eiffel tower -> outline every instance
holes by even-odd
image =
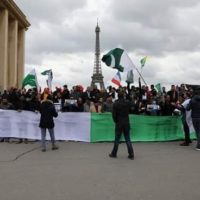
[[[105,89],[104,82],[103,83],[103,78],[104,78],[102,74],[101,64],[100,53],[100,36],[99,38],[100,32],[100,26],[99,28],[98,23],[97,21],[97,25],[95,29],[96,34],[96,38],[95,53],[95,57],[93,73],[91,85],[93,87],[97,82],[100,86],[100,90]]]

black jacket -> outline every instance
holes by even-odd
[[[129,123],[129,115],[130,107],[130,103],[129,101],[122,98],[121,98],[116,101],[115,101],[113,105],[113,109],[112,113],[113,121],[118,125],[128,125]]]
[[[191,108],[191,117],[194,118],[200,118],[200,95],[197,95],[193,96],[189,104],[188,103],[188,107],[185,109],[190,110]]]
[[[52,101],[46,100],[41,103],[40,110],[41,115],[39,127],[42,128],[53,128],[54,126],[54,124],[53,117],[57,117],[58,115],[58,113],[56,112],[54,104],[53,105]]]

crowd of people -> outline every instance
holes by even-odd
[[[169,116],[177,113],[173,111],[177,108],[177,105],[181,104],[188,95],[192,96],[193,91],[192,88],[187,88],[183,83],[179,86],[171,85],[171,89],[168,91],[163,86],[159,92],[155,89],[154,85],[137,87],[128,85],[124,87],[115,88],[110,86],[105,90],[101,90],[97,88],[97,86],[92,87],[90,86],[84,90],[81,85],[73,86],[70,90],[66,84],[61,88],[56,88],[55,91],[51,91],[46,87],[43,92],[38,92],[36,88],[25,90],[27,89],[23,89],[11,88],[0,93],[0,109],[9,109],[17,110],[38,111],[41,101],[46,99],[49,94],[51,94],[53,103],[57,106],[55,107],[62,112],[98,112],[96,113],[105,112],[112,112],[112,107],[114,102],[117,98],[118,93],[123,90],[125,93],[125,98],[129,100],[131,104],[130,114],[147,115],[154,115]]]
[[[70,90],[66,84],[61,88],[56,87],[55,91],[51,91],[46,87],[43,92],[39,92],[36,88],[28,89],[23,89],[11,88],[0,93],[0,109],[14,110],[21,111],[23,110],[36,112],[41,111],[41,106],[44,101],[49,100],[55,105],[56,111],[65,112],[94,112],[98,113],[107,112],[113,112],[113,106],[115,101],[121,92],[123,92],[123,98],[129,102],[129,114],[160,116],[184,115],[186,111],[184,108],[184,102],[192,97],[194,93],[193,88],[182,84],[179,86],[172,85],[168,92],[164,86],[158,90],[153,84],[149,86],[145,85],[137,87],[133,85],[127,84],[128,86],[115,88],[110,86],[105,90],[98,89],[97,86],[88,86],[85,91],[82,86],[79,85],[73,86]],[[183,123],[185,135],[185,140],[181,145],[187,146],[191,141],[189,137],[189,127]],[[9,138],[1,138],[0,142],[9,141]],[[23,142],[23,139],[19,139],[19,143]],[[52,139],[53,143],[54,145],[54,139]],[[27,142],[26,138],[24,142]],[[43,137],[43,142],[45,141]]]

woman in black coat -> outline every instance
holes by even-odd
[[[58,149],[58,146],[55,145],[54,127],[54,122],[53,117],[57,117],[58,115],[58,114],[55,109],[55,107],[52,101],[51,102],[52,97],[49,95],[48,94],[47,100],[43,100],[41,103],[40,107],[40,111],[41,115],[39,127],[41,128],[41,132],[42,146],[42,151],[45,152],[46,150],[46,129],[48,129],[50,136],[52,144],[52,150],[54,150]]]

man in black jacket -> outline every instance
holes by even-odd
[[[52,150],[54,150],[58,149],[58,146],[55,145],[54,127],[54,124],[53,117],[57,117],[58,115],[58,114],[55,109],[55,107],[52,101],[51,102],[52,98],[50,95],[48,95],[47,100],[45,100],[41,102],[40,111],[41,115],[39,127],[41,128],[41,132],[42,146],[42,151],[45,152],[46,150],[46,129],[48,129],[50,136],[52,144]]]
[[[191,109],[191,113],[192,121],[196,134],[197,139],[197,143],[196,150],[200,150],[200,89],[199,89],[195,91],[195,95],[192,98],[187,108],[188,110]]]
[[[115,158],[117,157],[117,153],[120,140],[122,134],[123,132],[124,136],[126,143],[129,155],[128,158],[133,160],[134,158],[134,154],[132,144],[130,140],[130,125],[129,118],[130,102],[124,99],[124,93],[123,91],[119,91],[118,96],[118,100],[114,103],[113,108],[112,114],[113,120],[115,123],[115,137],[114,146],[112,151],[109,155],[110,157]]]

